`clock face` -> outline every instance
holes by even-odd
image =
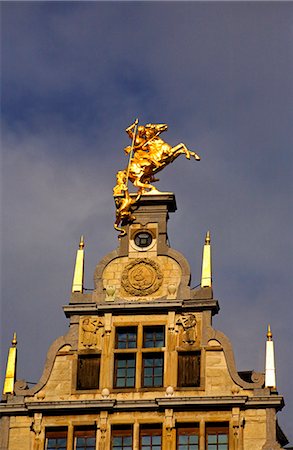
[[[136,234],[134,240],[135,245],[141,248],[145,248],[150,246],[152,242],[153,239],[151,234],[149,232],[145,231],[141,231]]]

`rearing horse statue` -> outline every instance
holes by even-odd
[[[123,197],[125,201],[116,201],[117,210],[116,211],[116,220],[114,226],[117,230],[122,231],[121,235],[125,234],[119,226],[122,220],[134,221],[134,216],[130,213],[130,208],[137,199],[131,201],[128,191],[127,183],[129,179],[138,189],[138,195],[151,191],[158,191],[152,184],[157,180],[154,175],[176,159],[179,155],[184,154],[188,160],[192,157],[199,161],[200,159],[199,155],[192,151],[188,150],[184,143],[180,143],[173,147],[164,141],[159,135],[168,129],[168,124],[154,124],[150,123],[143,126],[137,126],[138,121],[136,121],[125,130],[132,140],[132,145],[125,148],[125,152],[130,156],[128,167],[124,170],[118,172],[116,176],[117,183],[113,190],[114,197]]]

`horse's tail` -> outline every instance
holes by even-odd
[[[121,233],[118,235],[118,239],[122,239],[120,238],[122,237],[127,234],[126,233],[126,232],[123,228],[119,227],[117,223],[115,221],[114,226],[114,228]]]

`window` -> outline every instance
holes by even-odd
[[[111,450],[132,450],[133,445],[132,428],[130,427],[124,426],[126,427],[120,426],[122,427],[113,427],[112,431],[111,442]]]
[[[143,326],[140,324],[137,326],[121,327],[117,327],[115,337],[114,366],[114,388],[138,388],[163,387],[164,362],[164,356],[163,349],[165,341],[165,326]],[[136,373],[138,366],[142,368],[141,374]]]
[[[138,247],[145,248],[151,245],[152,241],[152,235],[148,232],[140,232],[136,234],[134,240],[135,243]]]
[[[199,450],[199,432],[198,427],[195,428],[194,426],[186,425],[181,425],[183,426],[178,426],[177,431],[177,450]]]
[[[142,387],[162,387],[163,383],[164,361],[162,352],[150,353],[144,349],[155,349],[160,348],[164,346],[165,330],[164,326],[147,326],[143,328],[143,344],[142,367]]]
[[[148,327],[148,326],[143,328],[143,347],[146,348],[154,348],[163,347],[164,345],[164,328],[163,326],[155,327]]]
[[[140,450],[161,450],[162,446],[162,432],[161,427],[141,427],[140,432]]]
[[[135,378],[136,360],[134,354],[115,354],[115,365],[114,369],[115,375],[114,384],[116,388],[128,388],[135,387]]]
[[[79,427],[74,430],[74,450],[95,450],[96,448],[96,431],[94,427]]]
[[[53,429],[53,428],[49,430],[46,430],[45,437],[45,445],[46,450],[66,450],[67,446],[67,429],[65,428],[59,428]]]
[[[137,346],[137,327],[118,327],[116,331],[116,348],[119,349],[136,348]]]
[[[216,424],[207,424],[206,427],[206,450],[228,450],[228,444],[229,446],[228,440],[229,430],[228,425],[222,424],[218,424],[214,423]]]
[[[177,383],[178,387],[196,387],[200,386],[200,352],[182,352],[178,354],[178,381]]]
[[[95,355],[78,355],[77,372],[77,390],[95,389],[99,389],[100,360],[100,355],[93,354]]]
[[[159,387],[163,386],[163,355],[158,353],[147,353],[143,354],[142,375],[142,387]]]
[[[115,353],[114,370],[114,387],[119,388],[131,388],[135,387],[136,356],[136,353],[129,353],[128,349],[137,349],[137,327],[117,327],[116,331],[115,344],[115,348],[119,351]]]

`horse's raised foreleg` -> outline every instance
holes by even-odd
[[[174,147],[173,146],[174,156],[175,154],[178,155],[183,153],[185,154],[187,159],[190,159],[191,156],[195,158],[195,159],[199,161],[200,160],[200,156],[194,152],[189,150],[188,149],[183,143],[179,143],[179,144]]]

